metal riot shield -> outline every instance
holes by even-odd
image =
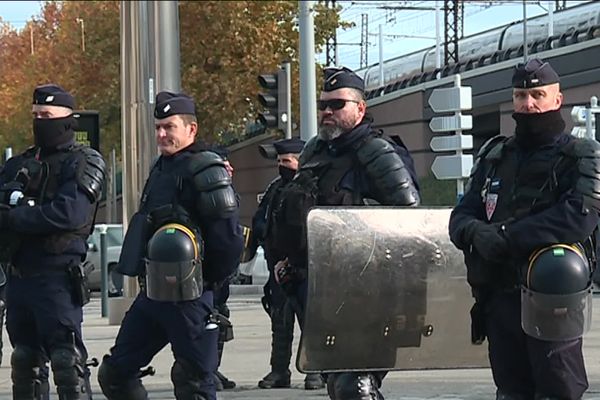
[[[346,208],[315,208],[309,211],[307,225],[308,251],[308,290],[305,319],[296,365],[301,372],[319,372],[481,367],[488,366],[487,347],[471,345],[470,316],[469,311],[473,303],[462,254],[449,240],[448,227],[451,208],[435,208],[350,207]]]

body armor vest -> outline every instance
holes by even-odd
[[[569,176],[563,172],[572,167],[576,160],[565,155],[562,151],[564,147],[552,146],[527,154],[517,150],[514,139],[509,139],[498,145],[503,147],[498,151],[491,150],[486,157],[489,167],[481,194],[488,213],[488,219],[492,222],[500,222],[514,218],[518,219],[541,211],[556,203],[561,195],[572,183]]]
[[[79,149],[84,146],[77,143],[66,149],[56,151],[47,155],[42,153],[38,156],[37,148],[32,148],[26,151],[16,163],[11,167],[11,171],[5,171],[10,176],[14,176],[13,180],[24,184],[24,201],[32,201],[36,204],[44,204],[53,200],[59,187],[64,163],[68,160],[78,156]],[[80,228],[74,231],[55,233],[41,238],[44,250],[52,254],[61,254],[73,239],[80,238],[85,241],[92,229],[96,215],[91,213],[86,224]]]
[[[274,236],[274,213],[280,202],[282,189],[285,184],[280,177],[270,185],[267,189],[264,200],[266,203],[266,207],[264,217],[264,226],[262,230],[260,239],[263,243],[268,257],[274,256],[273,252],[276,246]]]
[[[313,176],[319,176],[318,185],[318,194],[316,200],[317,205],[363,205],[363,194],[358,191],[356,179],[358,178],[356,173],[354,177],[354,188],[342,187],[341,183],[344,177],[349,173],[353,173],[353,169],[359,164],[356,154],[356,150],[367,141],[374,137],[370,135],[365,138],[359,139],[352,146],[355,151],[348,151],[336,157],[331,156],[327,153],[327,149],[324,143],[320,143],[314,148],[314,152],[308,156],[307,163],[301,166],[300,173],[304,170],[313,170]]]

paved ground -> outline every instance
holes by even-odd
[[[270,337],[269,322],[260,304],[259,296],[255,294],[238,294],[231,297],[232,320],[235,326],[235,340],[226,344],[222,371],[229,377],[237,382],[238,386],[235,390],[220,392],[218,396],[221,400],[246,399],[250,400],[267,399],[303,399],[307,400],[328,399],[325,390],[307,392],[303,390],[303,375],[294,370],[292,378],[293,389],[260,390],[255,384],[268,372]],[[468,400],[494,399],[494,390],[489,369],[437,370],[394,372],[390,373],[384,382],[383,391],[387,400],[463,399]],[[119,326],[109,326],[106,318],[100,318],[100,299],[94,299],[85,309],[84,335],[91,356],[101,358],[113,342]],[[586,337],[585,344],[586,361],[591,385],[589,392],[585,395],[584,400],[600,399],[600,296],[594,299],[594,322],[592,330]],[[155,359],[152,364],[157,369],[157,374],[144,380],[150,392],[150,399],[173,399],[169,375],[172,359],[169,349],[165,348]],[[9,346],[4,332],[4,353],[0,370],[0,400],[11,400],[10,389]],[[95,393],[100,393],[94,369],[93,374],[93,388]],[[102,399],[103,395],[97,394],[94,399]]]

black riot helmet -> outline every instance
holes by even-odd
[[[522,327],[527,334],[542,340],[567,340],[580,337],[589,329],[591,317],[591,268],[583,247],[578,244],[555,244],[534,252],[530,257],[526,272],[522,289]]]
[[[148,242],[146,263],[147,295],[150,299],[161,301],[183,301],[197,299],[202,293],[202,264],[201,260],[202,244],[200,237],[195,231],[183,225],[176,223],[170,223],[161,227],[156,231]]]

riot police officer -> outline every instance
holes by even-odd
[[[531,278],[545,280],[544,271],[557,271],[563,268],[532,268],[533,264],[528,267],[528,258],[541,249],[562,243],[572,248],[582,246],[588,258],[593,258],[599,206],[597,189],[600,177],[600,145],[593,140],[574,138],[564,132],[565,124],[560,113],[563,97],[560,91],[559,77],[550,64],[538,59],[531,59],[527,63],[517,65],[512,78],[515,133],[511,137],[495,136],[480,149],[463,198],[452,212],[449,225],[450,238],[456,246],[464,252],[469,282],[472,287],[476,302],[471,312],[474,343],[480,343],[487,337],[489,344],[489,357],[499,400],[560,399],[579,400],[588,387],[582,351],[582,337],[567,337],[562,340],[534,337],[525,333],[522,327],[529,326],[528,315],[520,296],[530,296],[536,287],[548,287],[542,282],[530,282]],[[554,276],[556,293],[581,284]],[[572,269],[580,280],[582,267],[571,262]],[[587,271],[586,281],[590,279],[591,271]]]
[[[372,118],[367,114],[363,80],[351,70],[343,67],[324,69],[324,86],[318,102],[319,114],[319,135],[307,142],[300,157],[300,168],[293,181],[284,188],[280,205],[276,211],[277,230],[286,234],[276,234],[277,246],[285,250],[286,258],[279,261],[275,268],[278,281],[291,296],[291,301],[303,314],[307,289],[306,278],[307,274],[306,243],[306,213],[311,206],[362,206],[371,204],[415,206],[419,203],[418,186],[412,158],[400,139],[393,140],[372,127]],[[328,374],[327,387],[330,398],[341,400],[383,398],[379,390],[385,372],[350,372]]]
[[[88,369],[86,365],[87,352],[81,335],[82,306],[90,299],[82,266],[87,250],[86,240],[93,227],[96,210],[105,177],[105,162],[97,151],[75,142],[74,98],[62,88],[54,84],[35,87],[32,108],[34,145],[21,154],[8,160],[0,174],[0,241],[2,262],[9,262],[9,282],[6,294],[8,308],[6,323],[13,350],[11,362],[14,399],[47,399],[49,390],[47,361],[50,361],[58,394],[60,399],[91,399]]]
[[[213,310],[213,288],[233,272],[238,265],[243,243],[238,215],[238,202],[222,158],[199,141],[195,140],[198,129],[194,101],[183,93],[163,92],[157,93],[155,111],[155,135],[160,156],[152,168],[142,194],[139,210],[132,218],[125,237],[118,268],[123,273],[140,278],[142,289],[124,318],[114,345],[104,359],[97,376],[103,392],[108,399],[147,399],[147,393],[140,380],[144,374],[141,370],[169,342],[175,358],[171,373],[176,399],[216,400],[214,377],[218,361],[217,347],[218,321]]]
[[[269,273],[269,278],[264,287],[263,305],[271,320],[272,342],[270,362],[271,366],[271,371],[257,383],[259,387],[265,389],[290,387],[290,380],[291,374],[289,367],[292,353],[295,313],[293,308],[289,306],[286,295],[276,281],[274,274],[274,267],[277,262],[285,257],[275,245],[273,225],[273,208],[277,206],[282,188],[291,181],[297,171],[299,155],[305,143],[302,139],[295,138],[279,140],[261,147],[261,154],[266,158],[277,157],[279,175],[269,184],[253,218],[252,230],[255,243],[263,247]],[[304,385],[306,390],[320,389],[325,386],[319,374],[307,374]]]

